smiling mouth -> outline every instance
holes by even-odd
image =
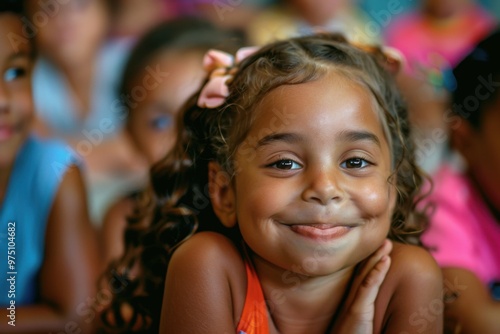
[[[321,224],[295,224],[293,225],[287,225],[293,232],[307,238],[319,241],[329,241],[335,239],[340,238],[347,234],[354,226],[343,225]]]

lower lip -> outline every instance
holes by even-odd
[[[318,225],[291,225],[289,226],[292,231],[304,237],[318,241],[329,241],[335,239],[340,238],[347,234],[353,227],[347,226],[335,226],[324,224],[320,224]]]
[[[7,140],[11,138],[14,132],[11,128],[1,127],[0,128],[0,141],[4,141]]]

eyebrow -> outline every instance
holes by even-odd
[[[379,138],[374,134],[367,131],[362,131],[350,130],[348,131],[342,131],[338,138],[340,141],[349,142],[367,141],[372,142],[381,148],[381,143]],[[304,141],[303,137],[301,135],[294,133],[274,133],[264,137],[257,142],[256,148],[260,148],[264,146],[269,145],[275,142],[280,141],[292,144],[299,142]]]
[[[370,141],[374,143],[378,146],[380,147],[381,145],[380,139],[374,134],[370,132],[366,131],[344,131],[340,134],[339,138],[340,140],[349,142],[366,141]]]
[[[304,140],[303,139],[300,135],[293,133],[273,133],[271,134],[266,136],[260,139],[257,143],[256,148],[259,148],[273,143],[278,141],[282,141],[291,144],[299,142]]]
[[[25,51],[21,51],[19,52],[13,53],[8,56],[8,61],[12,61],[21,58],[26,58],[30,59],[30,53]]]

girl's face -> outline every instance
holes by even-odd
[[[54,6],[41,6],[41,1],[26,1],[28,14],[28,18],[34,27],[37,47],[41,52],[57,63],[66,65],[70,64],[79,65],[84,61],[88,61],[95,53],[101,45],[107,32],[108,14],[103,0],[68,0],[64,1],[54,1]],[[49,13],[47,8],[52,8]]]
[[[150,164],[157,162],[173,147],[176,138],[175,117],[187,99],[196,92],[203,80],[205,73],[202,67],[202,56],[199,52],[183,53],[174,53],[166,51],[158,54],[150,61],[144,72],[136,77],[134,85],[148,89],[144,99],[134,101],[135,107],[130,108],[130,113],[128,119],[128,129],[139,150],[146,156]],[[169,73],[167,77],[156,80],[147,71],[148,66],[154,72],[158,67],[161,72]],[[135,86],[130,86],[132,92]]]
[[[14,43],[8,39],[11,34],[16,34],[23,37],[21,21],[18,16],[11,14],[0,14],[0,120],[0,168],[8,168],[13,164],[18,151],[29,133],[33,114],[30,75],[32,65],[31,54],[31,49],[29,43]]]
[[[395,189],[388,181],[391,174],[391,154],[374,99],[366,88],[334,71],[330,71],[319,80],[302,84],[282,86],[268,94],[256,108],[256,119],[246,139],[239,147],[236,154],[236,174],[234,182],[236,216],[243,238],[256,255],[256,263],[263,263],[294,272],[315,276],[327,275],[355,265],[377,249],[387,236],[395,203]]]

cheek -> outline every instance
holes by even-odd
[[[375,251],[376,247],[378,247],[387,236],[391,228],[392,214],[393,214],[396,202],[396,194],[395,187],[381,180],[371,185],[367,185],[362,188],[358,188],[358,196],[356,197],[357,207],[361,211],[361,216],[369,222],[366,226],[366,231],[361,237],[361,242],[375,247],[369,252]]]
[[[16,92],[13,96],[12,101],[12,109],[17,116],[16,117],[23,127],[29,127],[34,116],[32,98],[29,83],[13,90]]]
[[[239,214],[239,217],[252,217],[252,219],[258,219],[266,214],[274,204],[278,197],[272,195],[280,190],[277,187],[271,188],[272,185],[268,183],[265,184],[256,178],[252,177],[252,173],[250,173],[245,169],[238,171],[235,180],[235,185],[237,210]]]
[[[240,192],[236,196],[236,212],[237,222],[239,226],[240,232],[244,239],[248,244],[256,246],[264,241],[262,239],[264,235],[270,237],[273,233],[273,224],[271,218],[277,211],[277,208],[283,208],[283,203],[280,203],[279,199],[267,193],[252,191],[247,186],[246,191],[240,188]]]
[[[386,179],[380,179],[367,183],[362,186],[350,188],[350,191],[354,200],[364,216],[369,217],[391,217],[395,204],[395,191],[393,186],[388,183]]]
[[[240,172],[236,178],[236,206],[238,222],[242,234],[247,241],[253,236],[258,239],[253,241],[259,242],[262,235],[272,236],[276,232],[273,219],[277,215],[281,215],[296,202],[298,195],[297,193],[298,185],[293,185],[281,179],[275,180],[268,178],[257,177],[251,173]]]
[[[147,127],[145,120],[140,117],[136,111],[130,111],[127,120],[127,129],[129,132],[132,139],[137,142],[141,142],[142,137],[147,133],[146,127]]]
[[[173,147],[175,143],[175,130],[167,130],[164,132],[157,133],[149,132],[142,141],[143,145],[143,149],[147,154],[149,160],[153,163],[158,161],[165,157],[167,154]]]

